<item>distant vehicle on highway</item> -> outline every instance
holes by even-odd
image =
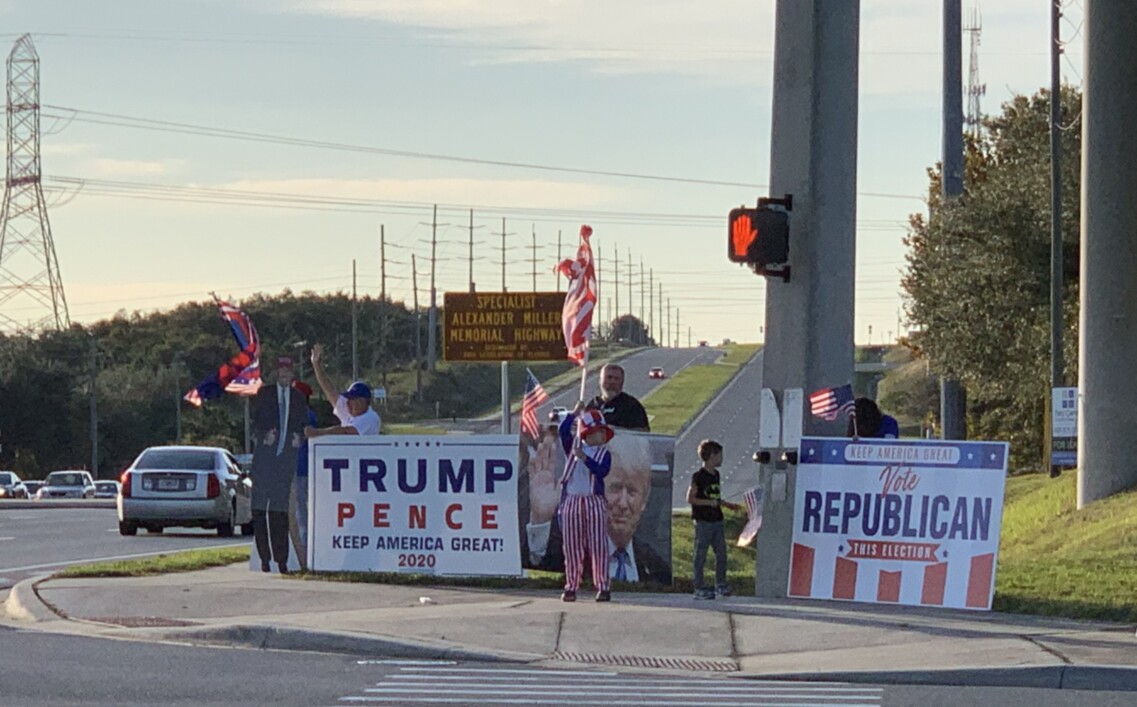
[[[112,499],[117,498],[120,488],[120,483],[112,480],[101,480],[95,482],[95,491],[94,498],[101,499]]]
[[[90,472],[83,470],[62,470],[49,473],[42,486],[37,493],[37,499],[76,498],[94,498],[95,484]]]
[[[664,379],[666,376],[663,367],[652,367],[648,373],[648,377],[654,379]]]
[[[705,347],[708,346],[708,342],[705,340],[700,340],[698,345],[701,347]]]
[[[139,527],[158,534],[168,527],[194,527],[216,529],[219,536],[232,536],[239,525],[242,535],[252,534],[251,479],[239,466],[236,458],[227,450],[212,447],[164,446],[145,449],[123,474],[117,503],[120,535],[135,536]]]
[[[28,498],[27,488],[18,475],[10,471],[0,471],[0,498]]]
[[[43,487],[43,481],[39,480],[26,480],[23,481],[26,491],[26,498],[34,499],[38,497],[38,491]]]
[[[561,406],[554,406],[549,417],[556,416],[558,420],[563,420],[568,414],[568,408]]]

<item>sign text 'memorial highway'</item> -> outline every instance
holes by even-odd
[[[565,294],[556,292],[472,293],[444,293],[443,354],[446,361],[542,361],[567,359],[567,354],[561,322],[561,316]]]

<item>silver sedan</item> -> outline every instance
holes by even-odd
[[[243,535],[252,534],[251,481],[227,450],[211,447],[165,446],[145,449],[122,475],[117,501],[120,535],[136,535],[139,526],[157,534],[167,527],[195,527],[216,529],[219,536],[231,536],[238,525]]]

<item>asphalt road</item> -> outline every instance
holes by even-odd
[[[741,494],[758,483],[758,466],[751,458],[758,445],[758,409],[762,380],[762,365],[763,353],[760,351],[748,361],[734,378],[688,427],[676,442],[675,469],[673,480],[673,508],[687,508],[685,498],[691,475],[700,467],[696,448],[702,439],[713,439],[724,445],[723,463],[720,469],[722,496],[740,503]]]
[[[66,565],[108,559],[116,559],[194,548],[251,544],[251,537],[218,538],[216,532],[197,529],[170,529],[159,535],[150,534],[141,529],[136,537],[119,536],[116,510],[112,508],[6,507],[0,505],[0,588],[8,587],[33,574],[55,571]]]
[[[616,672],[582,665],[546,669],[538,666],[395,660],[309,653],[202,647],[123,641],[45,633],[0,627],[0,682],[3,704],[13,707],[91,705],[143,706],[160,705],[343,705],[347,704],[432,705],[691,705],[718,706],[829,705],[955,707],[962,705],[1000,705],[1004,707],[1119,707],[1132,704],[1133,694],[1014,688],[915,686],[764,681],[718,677]]]

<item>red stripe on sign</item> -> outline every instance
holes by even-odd
[[[925,567],[921,601],[921,604],[941,606],[943,603],[945,591],[947,568],[947,563],[940,563]]]
[[[969,608],[989,608],[990,594],[994,565],[994,557],[993,552],[972,557],[965,605]]]
[[[901,572],[891,572],[882,570],[879,575],[877,597],[877,602],[899,602],[901,577]]]
[[[794,596],[802,596],[807,597],[812,595],[812,587],[814,556],[814,548],[794,543],[792,551],[791,565],[790,588],[789,595]]]
[[[836,561],[833,590],[833,598],[851,600],[855,598],[857,571],[858,562],[849,559],[838,557]]]

